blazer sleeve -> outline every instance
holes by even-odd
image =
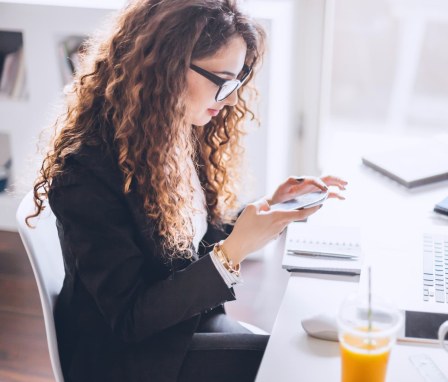
[[[50,193],[50,204],[64,231],[62,247],[74,258],[76,270],[80,280],[93,298],[103,317],[117,336],[127,342],[137,342],[223,303],[235,299],[232,289],[228,288],[209,256],[204,256],[181,270],[172,273],[166,278],[156,282],[147,282],[148,264],[144,259],[146,255],[154,257],[158,254],[143,254],[135,239],[136,231],[127,206],[110,188],[92,175],[84,174],[81,180],[68,182],[54,187]]]

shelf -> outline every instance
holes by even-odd
[[[29,97],[17,99],[13,99],[9,97],[0,97],[0,114],[3,114],[7,112],[12,112],[11,108],[19,110],[22,108],[24,109],[22,110],[26,110],[26,108],[29,103]],[[1,126],[0,129],[1,131]]]

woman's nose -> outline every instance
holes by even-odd
[[[236,90],[230,94],[225,100],[223,100],[225,104],[230,106],[234,106],[237,104],[238,100],[238,91]]]

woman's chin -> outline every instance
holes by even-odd
[[[207,124],[207,123],[211,121],[212,117],[210,116],[205,116],[201,118],[195,118],[192,123],[192,125],[198,126],[202,126]]]

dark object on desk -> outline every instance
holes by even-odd
[[[409,311],[405,311],[405,323],[404,340],[421,339],[438,340],[438,330],[440,326],[448,319],[448,314],[424,312]]]
[[[448,179],[448,157],[446,154],[446,146],[434,139],[426,139],[416,144],[405,146],[395,149],[369,154],[362,157],[363,164],[387,176],[408,188],[419,186]]]
[[[448,197],[435,205],[434,210],[435,212],[448,216]]]

